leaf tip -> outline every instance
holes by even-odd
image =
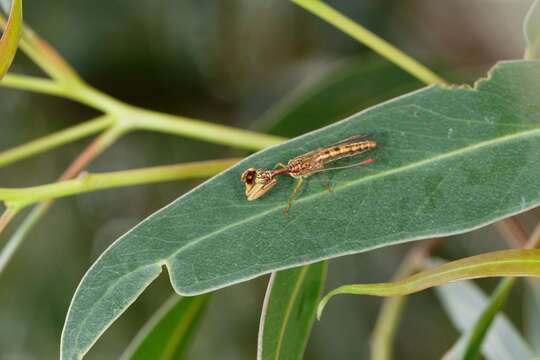
[[[317,312],[316,317],[317,315],[317,320],[320,321],[322,316],[322,314],[329,300],[333,295],[332,292],[330,292],[321,299],[317,308]]]

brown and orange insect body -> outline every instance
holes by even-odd
[[[361,152],[369,150],[374,149],[377,145],[375,141],[370,140],[366,141],[336,146],[327,149],[323,151],[315,158],[315,161],[325,162],[330,161],[337,158],[342,158],[355,155]]]
[[[361,162],[347,166],[329,168],[327,165],[334,161],[348,157],[355,156],[378,147],[374,140],[369,140],[364,136],[356,136],[333,145],[312,151],[300,156],[294,158],[288,161],[287,165],[279,163],[275,166],[280,169],[269,170],[250,168],[245,171],[241,176],[241,180],[245,183],[246,189],[246,196],[248,201],[256,200],[267,192],[276,185],[278,175],[288,174],[292,177],[297,179],[297,183],[294,189],[286,211],[290,208],[294,196],[300,189],[303,179],[316,173],[324,171],[354,167],[360,165],[366,165],[373,162],[373,159],[368,159]]]

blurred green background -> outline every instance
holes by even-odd
[[[148,108],[235,126],[293,136],[347,116],[361,109],[422,86],[417,81],[338,31],[285,0],[196,1],[192,0],[124,1],[77,1],[57,0],[53,2],[25,2],[25,21],[60,51],[88,82],[120,99]],[[32,233],[0,279],[0,360],[49,359],[58,358],[60,333],[70,300],[81,277],[99,254],[114,240],[144,218],[196,185],[193,180],[81,195],[58,202]],[[428,0],[328,1],[340,10],[453,81],[471,81],[482,75],[495,61],[522,57],[521,21],[531,1],[463,0],[449,2]],[[191,359],[254,359],[259,316],[267,281],[265,277],[216,292],[190,354]],[[0,151],[97,116],[94,111],[62,99],[0,88]],[[369,356],[369,339],[381,300],[367,297],[338,297],[327,310],[322,322],[316,322],[305,359],[363,359]],[[106,171],[239,155],[243,153],[212,144],[159,134],[137,133],[125,137],[91,166],[91,171]],[[438,359],[458,336],[432,291],[412,296],[396,342],[396,359]],[[144,323],[172,292],[165,273],[112,327],[88,355],[88,359],[116,359]],[[410,244],[331,260],[327,290],[346,283],[388,281]],[[36,185],[53,181],[89,141],[85,140],[0,170],[1,187]],[[437,253],[450,259],[507,246],[491,227],[449,240]],[[42,75],[20,52],[12,71],[22,73]],[[519,296],[513,298],[512,320],[521,325]],[[526,226],[535,216],[528,213],[520,218]],[[490,290],[496,281],[480,282]],[[331,92],[323,90],[334,83]],[[299,105],[301,110],[289,112]]]

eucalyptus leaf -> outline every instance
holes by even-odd
[[[4,25],[0,15],[0,28],[4,29],[2,36],[0,39],[0,81],[7,72],[15,56],[22,31],[23,24],[22,21],[23,13],[22,4],[22,0],[13,0],[11,3],[10,13],[7,21]],[[2,3],[2,7],[5,9],[9,5],[6,3]]]
[[[81,358],[102,333],[161,272],[164,266],[168,268],[173,287],[179,294],[196,295],[251,279],[263,274],[339,256],[424,238],[466,232],[540,205],[540,108],[537,95],[540,91],[540,61],[515,61],[501,63],[493,69],[489,77],[477,83],[474,88],[432,86],[369,109],[340,122],[254,154],[237,165],[201,185],[150,217],[111,245],[87,272],[73,298],[64,329],[61,346],[63,359]],[[332,192],[323,187],[325,174],[319,174],[308,180],[287,216],[283,213],[293,186],[293,179],[283,178],[264,198],[247,203],[239,176],[248,167],[272,167],[295,156],[358,134],[371,134],[380,146],[370,154],[377,162],[369,166],[331,172]]]
[[[194,334],[202,318],[210,295],[206,294],[194,297],[182,297],[174,296],[168,300],[140,331],[122,356],[122,359],[141,360],[149,359],[158,360],[177,360],[185,358],[185,354],[192,340]]]
[[[526,16],[524,23],[524,31],[525,39],[527,44],[526,57],[529,58],[534,58],[539,49],[540,45],[540,0],[534,0]]]
[[[408,295],[434,287],[451,283],[456,281],[490,277],[540,277],[540,249],[529,249],[527,250],[508,250],[492,252],[465,258],[444,264],[415,274],[409,277],[388,283],[354,284],[341,286],[331,291],[323,297],[319,305],[317,314],[319,318],[330,299],[337,295],[364,295],[388,297]]]
[[[435,290],[445,310],[455,327],[463,334],[467,333],[476,323],[483,310],[488,305],[489,299],[472,281],[463,281],[447,285],[436,287]],[[482,354],[489,360],[504,360],[508,359],[521,360],[530,360],[533,356],[533,352],[521,335],[505,315],[500,314],[495,317],[494,322],[488,333],[486,338],[482,346]],[[466,343],[466,334],[458,341],[463,352]],[[457,349],[456,354],[461,353]]]
[[[319,298],[325,282],[327,266],[325,262],[286,270],[272,274],[264,302],[258,340],[258,360],[302,359],[315,317]]]

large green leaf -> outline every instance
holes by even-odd
[[[12,0],[11,5],[10,15],[6,23],[4,25],[2,19],[0,19],[0,28],[4,28],[4,31],[0,40],[0,81],[7,72],[15,56],[22,31],[22,18],[23,14],[22,7],[22,0]]]
[[[489,303],[489,299],[472,281],[463,281],[448,285],[437,287],[435,289],[449,317],[456,328],[463,334],[466,334],[476,323],[483,310]],[[484,343],[482,345],[482,352],[486,359],[491,360],[503,360],[507,359],[522,360],[530,360],[533,356],[533,352],[514,326],[505,315],[501,314],[495,316],[494,325],[490,328]],[[447,355],[448,359],[453,358],[457,359],[456,355],[464,350],[467,338],[463,335],[459,341],[454,347],[455,355]]]
[[[204,313],[210,295],[201,295],[196,297],[182,298],[175,296],[167,301],[151,320],[144,326],[123,355],[121,359],[143,360],[147,359],[160,360],[178,360],[184,358],[190,343]]]
[[[540,47],[540,0],[534,0],[526,17],[524,23],[524,31],[525,39],[527,44],[526,55],[527,58],[534,58]]]
[[[139,295],[161,273],[163,265],[168,268],[174,289],[180,294],[195,295],[251,279],[262,274],[329,258],[423,238],[465,232],[540,204],[540,108],[537,95],[540,91],[540,62],[532,61],[503,62],[493,70],[489,78],[480,82],[473,88],[432,86],[367,110],[341,122],[255,154],[229,170],[206,182],[150,217],[114,243],[96,262],[84,277],[72,301],[62,337],[62,355],[65,360],[84,355],[100,335]],[[263,198],[251,203],[245,200],[243,187],[239,180],[240,173],[249,166],[269,167],[310,150],[354,135],[371,132],[380,145],[371,155],[378,160],[375,165],[333,172],[333,192],[328,192],[323,185],[324,174],[313,176],[286,217],[283,211],[294,183],[285,178]]]
[[[266,295],[264,304],[259,332],[258,359],[265,360],[302,359],[316,313],[318,303],[326,276],[326,262],[315,264],[278,272],[272,275]]]

